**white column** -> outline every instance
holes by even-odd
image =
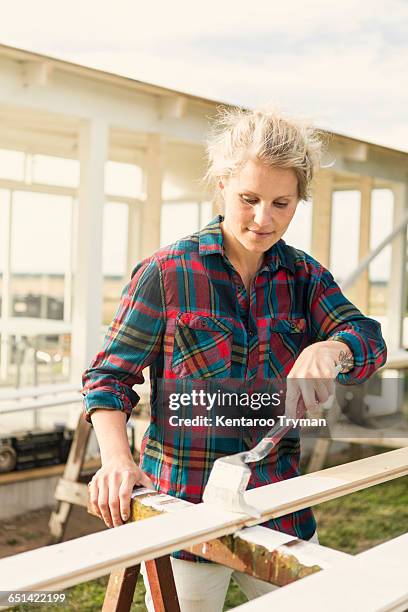
[[[102,248],[103,218],[105,198],[104,193],[104,177],[105,165],[108,155],[108,143],[109,133],[107,124],[98,118],[83,122],[80,130],[79,149],[80,171],[79,202],[76,230],[76,242],[73,307],[72,318],[73,326],[71,350],[71,378],[73,383],[80,383],[82,373],[101,346],[102,290]]]
[[[140,249],[141,233],[140,229],[142,216],[141,211],[141,205],[133,203],[134,204],[129,204],[128,211],[128,227],[127,250],[127,279],[129,279],[132,271],[135,266],[141,259]]]
[[[78,203],[75,197],[71,198],[70,223],[70,229],[69,233],[70,237],[69,254],[68,268],[64,272],[64,300],[63,317],[65,322],[71,322],[72,312],[72,298],[74,269],[76,246],[76,222]]]
[[[329,267],[330,259],[331,225],[332,203],[333,179],[332,172],[325,170],[321,170],[314,180],[312,197],[313,201],[312,218],[312,256],[318,260],[324,267]]]
[[[1,321],[3,329],[7,324],[10,316],[11,294],[11,251],[12,245],[11,241],[12,233],[12,212],[13,192],[10,190],[8,199],[5,205],[4,216],[4,225],[2,232],[1,240],[3,247],[3,259],[4,265],[3,269],[2,290],[2,306]],[[6,333],[1,333],[0,374],[0,380],[6,381],[8,374],[8,368],[10,357],[10,344],[11,336]]]
[[[360,178],[360,192],[361,196],[360,219],[359,248],[359,263],[364,259],[370,251],[370,232],[371,210],[371,199],[373,178],[364,176]],[[362,310],[363,314],[368,315],[369,301],[369,273],[367,268],[361,275],[355,286],[355,294],[356,298],[355,303],[360,310]]]
[[[407,274],[407,230],[406,228],[396,236],[392,243],[392,249],[390,278],[388,288],[388,301],[387,311],[388,323],[388,348],[389,352],[400,349],[402,345],[403,323],[406,309],[407,291],[406,272]],[[406,213],[408,206],[408,184],[398,183],[393,186],[394,202],[394,207],[393,226],[395,227]]]
[[[162,186],[164,167],[163,140],[161,134],[155,133],[148,135],[148,141],[146,155],[145,174],[146,196],[146,201],[143,206],[141,241],[141,259],[149,256],[160,247],[160,232],[161,218],[162,196]]]

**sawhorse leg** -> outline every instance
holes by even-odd
[[[180,612],[179,604],[174,579],[171,563],[169,555],[145,562],[147,575],[155,612]],[[111,573],[102,609],[102,612],[129,612],[131,607],[138,577],[140,570],[140,565],[136,565],[128,568]]]
[[[332,440],[329,438],[321,438],[316,441],[315,446],[313,450],[308,464],[307,471],[309,473],[315,472],[323,469],[326,459],[327,458]]]
[[[78,422],[63,475],[64,480],[77,483],[83,466],[88,442],[91,431],[91,428],[84,418],[81,412]],[[64,536],[67,523],[72,506],[72,502],[66,501],[59,501],[56,510],[52,512],[49,523],[51,537],[48,544],[53,544],[61,542]]]

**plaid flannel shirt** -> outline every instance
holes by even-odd
[[[337,380],[343,384],[364,383],[386,360],[386,348],[379,323],[363,315],[342,293],[329,271],[309,255],[288,245],[281,239],[266,252],[263,266],[257,273],[248,295],[240,277],[224,253],[222,232],[220,226],[223,217],[219,214],[201,230],[159,250],[136,265],[122,295],[117,311],[108,331],[102,348],[83,375],[84,417],[90,424],[92,412],[101,409],[125,411],[127,420],[140,398],[132,386],[144,383],[143,369],[149,366],[151,393],[151,421],[142,441],[140,466],[161,492],[199,503],[214,461],[217,457],[247,450],[258,441],[256,430],[249,430],[227,440],[222,448],[205,439],[198,439],[178,429],[164,432],[158,418],[157,381],[181,379],[238,379],[242,382],[287,376],[300,352],[312,343],[329,339],[339,339],[349,345],[354,357],[354,368],[346,374],[339,374]],[[269,456],[253,466],[248,489],[299,475],[300,446],[299,437],[284,437]],[[310,539],[317,527],[311,508],[306,508],[262,524],[304,539]],[[204,561],[183,550],[172,555],[187,560]]]

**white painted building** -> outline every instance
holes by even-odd
[[[204,144],[209,118],[216,110],[217,102],[13,48],[0,45],[0,196],[2,309],[0,322],[1,344],[1,385],[13,386],[46,382],[34,372],[34,380],[21,380],[21,362],[28,364],[40,350],[41,372],[46,373],[48,350],[45,337],[54,335],[65,340],[66,355],[59,346],[60,371],[51,354],[49,385],[56,375],[79,386],[81,373],[100,346],[103,327],[103,296],[110,292],[111,312],[133,265],[162,245],[201,227],[218,212],[200,181],[205,169]],[[302,232],[288,233],[287,242],[306,250],[335,272],[339,280],[346,283],[345,293],[367,314],[381,315],[390,354],[403,356],[403,324],[406,311],[406,221],[408,210],[408,154],[334,133],[330,139],[327,161],[335,161],[316,176],[312,202],[299,209]],[[385,295],[385,312],[370,312],[370,268],[368,260],[353,285],[347,285],[347,276],[387,237],[391,254],[381,269]],[[25,267],[29,269],[36,259],[44,262],[44,274],[24,276],[25,287],[32,286],[20,304],[15,298]],[[50,319],[47,301],[54,291],[61,293],[62,314]],[[30,294],[33,300],[40,294],[40,315],[33,317],[24,311]],[[23,348],[19,353],[17,340],[23,340]],[[64,252],[63,264],[56,265]],[[392,241],[388,237],[398,228]]]

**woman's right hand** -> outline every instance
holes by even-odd
[[[131,458],[127,457],[124,458],[116,457],[114,459],[103,462],[102,466],[95,474],[89,484],[89,499],[94,512],[102,519],[108,527],[116,527],[121,525],[129,519],[130,511],[130,501],[133,488],[136,484],[142,486],[155,490],[153,484],[149,478],[136,464]]]

